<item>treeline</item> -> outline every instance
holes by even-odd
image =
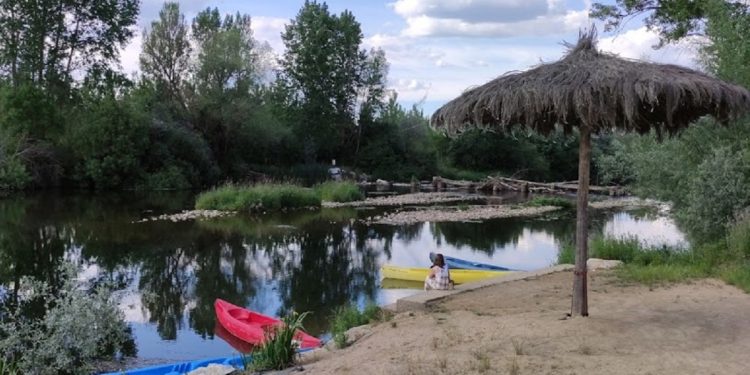
[[[557,134],[552,140],[527,134],[470,134],[453,141],[433,132],[420,107],[403,108],[386,88],[388,62],[382,49],[364,50],[361,27],[351,12],[331,13],[326,4],[307,0],[282,33],[285,51],[277,57],[266,43],[254,39],[251,16],[242,13],[224,15],[216,8],[207,8],[188,21],[181,12],[178,3],[165,3],[159,15],[144,32],[139,74],[129,77],[116,70],[119,48],[131,40],[140,2],[136,0],[119,0],[104,2],[41,0],[35,3],[0,0],[0,190],[69,186],[100,189],[176,189],[202,187],[226,180],[242,181],[262,174],[281,179],[293,177],[309,184],[324,177],[332,160],[374,177],[403,180],[429,177],[437,173],[458,178],[464,168],[484,172],[501,170],[536,179],[574,179],[576,140]]]

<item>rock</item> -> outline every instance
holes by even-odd
[[[607,260],[595,258],[591,258],[587,260],[587,269],[590,270],[607,269],[611,269],[619,266],[623,264],[623,262],[618,260]]]
[[[206,367],[203,367],[193,371],[189,372],[188,375],[226,375],[235,373],[236,369],[232,366],[217,364],[210,364]]]

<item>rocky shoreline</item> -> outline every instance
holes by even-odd
[[[504,205],[496,206],[470,206],[467,208],[458,208],[454,207],[394,212],[381,217],[377,216],[370,220],[369,223],[394,225],[411,224],[421,222],[453,222],[482,220],[499,218],[535,216],[562,209],[561,207],[551,206],[541,206],[537,207]]]
[[[347,202],[341,203],[324,201],[322,204],[323,207],[350,207],[373,206],[391,206],[414,205],[426,205],[442,203],[461,202],[480,200],[486,199],[486,197],[475,195],[470,195],[452,192],[432,192],[430,193],[416,193],[379,197],[369,198],[359,201]]]

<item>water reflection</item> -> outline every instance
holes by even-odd
[[[331,310],[350,301],[362,304],[370,299],[384,305],[415,291],[408,289],[384,289],[379,287],[378,268],[385,263],[420,267],[429,265],[427,254],[431,251],[440,251],[448,255],[525,270],[542,268],[554,263],[561,243],[571,239],[576,228],[572,214],[557,214],[541,219],[509,219],[459,223],[423,223],[401,226],[367,225],[362,219],[380,212],[349,209],[328,209],[268,215],[260,217],[244,216],[181,222],[159,221],[136,222],[145,217],[176,212],[192,206],[192,195],[184,193],[152,195],[106,195],[91,197],[79,195],[41,195],[0,200],[0,301],[5,307],[16,299],[14,287],[21,276],[33,276],[56,284],[56,266],[66,258],[82,266],[80,278],[113,282],[121,287],[121,307],[127,319],[133,325],[141,358],[176,360],[231,354],[234,349],[225,340],[215,339],[214,298],[221,298],[269,315],[281,315],[291,311],[312,311],[304,326],[313,334],[326,333]],[[591,231],[613,235],[624,233],[648,234],[652,230],[666,241],[685,241],[670,219],[651,213],[612,212],[594,215]]]

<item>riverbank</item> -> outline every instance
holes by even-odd
[[[322,350],[305,358],[302,364],[305,374],[421,374],[450,373],[571,374],[674,374],[697,373],[746,374],[745,354],[750,350],[750,327],[745,313],[750,310],[750,295],[714,279],[655,287],[624,283],[610,270],[590,272],[589,304],[590,317],[562,320],[570,308],[571,272],[559,272],[532,279],[514,281],[452,296],[423,312],[400,313],[390,320],[365,329],[362,338],[348,348],[330,351]]]

